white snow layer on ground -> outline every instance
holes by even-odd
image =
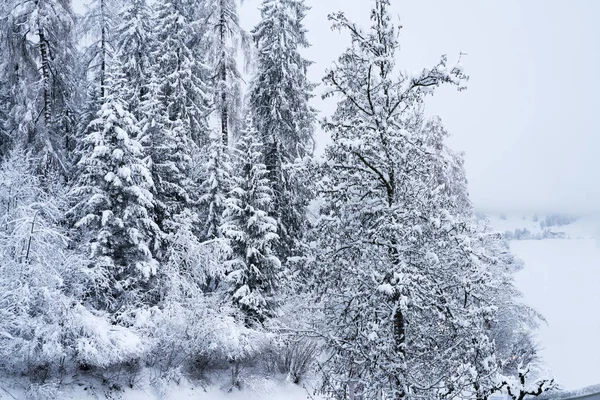
[[[160,387],[150,385],[145,382],[133,389],[125,388],[121,390],[113,391],[92,379],[85,379],[78,383],[68,384],[57,387],[50,384],[40,387],[33,398],[42,400],[52,398],[64,400],[98,400],[102,399],[123,400],[308,400],[323,400],[322,397],[313,395],[313,390],[297,385],[272,379],[259,378],[247,382],[243,390],[234,389],[230,393],[225,385],[215,384],[206,388],[187,382],[182,382],[178,385],[174,383]],[[8,400],[32,398],[30,392],[26,393],[24,382],[13,381],[0,382],[0,400]]]
[[[510,246],[514,253],[525,262],[524,269],[517,273],[517,285],[524,294],[525,301],[544,315],[548,323],[540,326],[539,337],[542,347],[541,355],[554,373],[558,382],[569,390],[600,383],[600,251],[594,239],[548,239],[546,240],[513,241]]]
[[[586,386],[600,384],[600,235],[598,219],[585,217],[569,225],[552,228],[566,233],[571,239],[524,240],[511,242],[511,249],[524,263],[524,269],[516,274],[517,285],[524,295],[525,302],[543,314],[548,322],[540,326],[538,338],[541,344],[541,355],[556,379],[565,389],[578,389]],[[503,219],[490,217],[493,227],[500,231],[528,228],[532,230],[534,224],[530,217],[523,220],[522,216],[513,215]]]

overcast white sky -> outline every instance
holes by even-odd
[[[441,116],[452,135],[451,145],[455,150],[466,151],[466,164],[472,199],[478,208],[485,209],[588,212],[600,210],[600,135],[597,114],[600,110],[600,44],[600,1],[592,0],[453,0],[392,0],[394,10],[404,27],[401,34],[402,51],[399,55],[403,69],[414,71],[434,64],[441,54],[448,54],[451,61],[456,60],[460,52],[468,53],[463,62],[471,78],[467,92],[458,93],[448,88],[429,99],[428,113]],[[312,47],[306,54],[315,64],[310,72],[312,80],[319,82],[324,71],[346,46],[348,36],[330,31],[327,13],[344,9],[350,18],[367,26],[371,2],[367,0],[306,0],[312,8],[307,17],[306,22]],[[243,25],[250,29],[257,21],[259,0],[246,0],[240,12]],[[317,98],[314,105],[326,115],[333,110],[334,104]],[[320,136],[319,143],[325,143],[328,139]]]

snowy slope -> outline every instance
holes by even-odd
[[[556,233],[564,234],[568,238],[590,238],[600,236],[600,221],[598,217],[589,215],[579,216],[558,216],[565,218],[574,218],[573,222],[566,225],[557,225],[546,227],[542,225],[546,219],[553,217],[551,215],[524,213],[506,214],[497,213],[486,215],[492,227],[496,230],[503,232],[512,232],[516,229],[526,229],[533,234],[539,234],[546,230]]]
[[[575,389],[600,383],[600,237],[597,230],[597,219],[583,217],[572,224],[551,228],[566,233],[569,239],[520,240],[511,242],[511,250],[526,263],[524,269],[516,274],[517,285],[524,294],[525,302],[537,309],[546,317],[547,323],[540,327],[539,335],[542,356],[559,383],[567,389]],[[529,218],[523,219],[521,215],[507,215],[506,219],[492,216],[490,220],[493,228],[502,231],[526,228],[533,230],[536,224]]]

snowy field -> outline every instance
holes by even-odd
[[[186,382],[182,382],[178,385],[174,383],[159,387],[143,380],[137,384],[135,388],[125,388],[121,390],[112,391],[100,382],[94,382],[89,380],[79,383],[74,383],[62,386],[59,391],[51,386],[40,387],[36,394],[25,393],[22,383],[0,382],[0,400],[28,399],[43,400],[54,398],[65,400],[184,400],[322,400],[320,396],[315,396],[311,388],[292,384],[282,380],[271,380],[256,377],[246,380],[243,390],[234,389],[230,392],[227,384],[220,384],[224,379],[213,380],[210,387],[206,388]]]
[[[545,316],[547,323],[540,326],[539,337],[541,344],[541,355],[559,383],[566,389],[575,389],[590,385],[600,384],[600,237],[596,218],[583,218],[573,223],[552,229],[566,233],[570,239],[521,240],[511,242],[511,250],[526,263],[524,269],[516,275],[517,285],[524,294],[526,303],[532,306]],[[529,218],[524,219],[520,216],[508,216],[505,220],[495,216],[491,218],[492,225],[498,230],[528,229],[535,230],[537,225]]]

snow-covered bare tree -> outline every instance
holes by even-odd
[[[482,226],[481,233],[482,258],[490,271],[485,298],[486,302],[496,309],[494,317],[486,322],[488,328],[486,333],[494,343],[496,367],[493,374],[475,368],[472,372],[479,376],[472,390],[477,399],[487,399],[495,393],[502,393],[514,398],[533,397],[555,388],[554,382],[543,371],[543,366],[538,353],[538,346],[534,337],[534,332],[543,317],[534,310],[520,302],[521,293],[516,289],[513,274],[522,268],[522,263],[510,251],[508,244],[501,234],[492,231],[486,226]]]
[[[389,0],[374,0],[370,30],[363,31],[340,13],[330,16],[335,28],[350,32],[352,43],[324,78],[330,96],[340,96],[337,111],[323,126],[331,133],[332,143],[326,150],[326,160],[321,169],[320,193],[323,198],[322,216],[316,227],[316,249],[315,278],[323,296],[326,325],[325,333],[333,352],[325,365],[325,391],[337,398],[374,398],[381,394],[394,399],[416,396],[453,398],[473,385],[471,368],[494,372],[494,346],[486,332],[486,321],[494,318],[494,308],[484,301],[491,271],[483,264],[476,228],[470,218],[471,212],[463,181],[454,186],[454,175],[462,168],[460,160],[444,146],[445,134],[436,120],[425,121],[422,107],[425,97],[442,84],[453,85],[461,89],[466,78],[460,67],[448,67],[446,57],[414,77],[396,69],[397,29],[389,18]]]
[[[281,263],[274,253],[273,248],[278,238],[277,231],[277,222],[268,215],[273,205],[272,191],[269,186],[261,141],[258,133],[255,129],[251,118],[247,118],[244,130],[235,148],[233,159],[235,173],[232,182],[232,187],[227,198],[223,215],[223,222],[220,229],[231,250],[231,255],[226,264],[226,283],[233,302],[244,312],[246,324],[250,326],[257,323],[261,323],[271,316],[276,305],[277,288],[282,284]]]
[[[314,86],[307,80],[307,69],[310,64],[299,52],[308,46],[303,20],[308,9],[303,0],[263,0],[261,7],[261,20],[252,33],[258,48],[257,70],[250,89],[250,106],[255,123],[264,144],[265,159],[270,185],[273,190],[274,200],[273,215],[278,221],[281,240],[278,253],[283,260],[294,253],[302,234],[306,228],[306,208],[310,195],[306,181],[296,164],[313,154],[315,113],[308,103]]]

